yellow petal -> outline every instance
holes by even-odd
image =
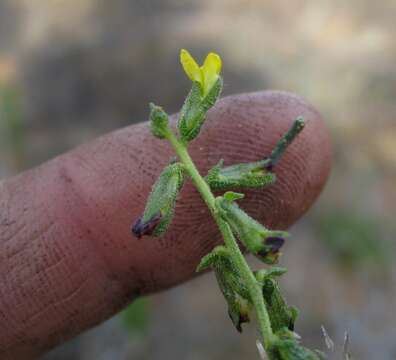
[[[180,52],[180,61],[187,76],[193,81],[197,81],[201,83],[201,85],[203,80],[202,77],[201,70],[199,66],[191,55],[187,50],[183,49]]]
[[[212,52],[208,54],[205,60],[203,65],[203,69],[209,68],[214,70],[217,75],[219,75],[221,71],[222,65],[222,61],[219,55],[215,53]]]
[[[207,94],[218,79],[221,71],[222,66],[222,62],[220,56],[215,53],[209,53],[206,58],[202,67],[201,68],[203,74],[204,90],[204,95]]]

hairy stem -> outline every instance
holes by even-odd
[[[215,198],[210,188],[198,171],[193,161],[188,153],[186,145],[179,140],[170,129],[166,136],[167,140],[171,143],[189,175],[207,205],[219,228],[224,239],[225,245],[230,251],[232,257],[241,275],[245,282],[255,309],[260,330],[263,340],[264,349],[268,352],[274,337],[268,313],[263,299],[261,287],[247,263],[229,226],[220,216],[217,211],[215,204]]]

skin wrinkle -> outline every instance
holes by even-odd
[[[0,183],[0,252],[25,248],[10,262],[0,254],[0,359],[28,359],[64,340],[71,337],[109,317],[137,296],[164,289],[191,278],[201,257],[221,240],[218,230],[194,187],[189,180],[182,191],[169,232],[161,238],[145,237],[139,240],[130,235],[130,225],[142,213],[152,184],[173,155],[170,145],[152,136],[145,122],[103,136],[37,168]],[[279,182],[265,190],[253,189],[245,191],[246,197],[240,205],[259,221],[274,229],[284,229],[301,216],[319,194],[329,173],[331,156],[328,134],[318,113],[303,100],[292,94],[280,92],[260,92],[224,98],[210,111],[200,137],[191,143],[190,153],[203,175],[222,157],[227,164],[257,160],[269,154],[275,144],[297,116],[302,115],[307,119],[307,127],[298,137],[275,168]],[[47,228],[52,221],[55,225],[42,234],[37,230]],[[22,223],[27,225],[19,232]],[[9,243],[4,241],[12,234]]]
[[[61,171],[65,176],[70,177],[68,182],[72,190],[77,192],[77,201],[71,204],[72,209],[71,213],[74,218],[73,222],[80,225],[78,227],[83,234],[78,235],[81,241],[88,239],[88,244],[92,251],[87,252],[87,257],[96,256],[101,274],[117,288],[118,297],[115,296],[114,304],[109,303],[109,309],[118,308],[127,302],[122,298],[126,293],[130,302],[134,297],[133,295],[137,292],[134,278],[131,278],[127,287],[120,282],[117,272],[113,272],[111,267],[107,262],[107,257],[103,256],[103,249],[112,246],[112,239],[111,230],[106,225],[106,214],[102,210],[97,200],[93,197],[88,197],[82,188],[84,183],[80,183],[76,180],[72,170],[66,170],[61,160]],[[99,168],[96,167],[93,176],[103,177]],[[106,174],[110,174],[107,169],[102,168]],[[90,171],[89,165],[85,168]],[[67,191],[68,196],[72,191]],[[67,160],[63,163],[67,164]],[[99,247],[101,251],[97,251]],[[94,153],[97,154],[97,149]]]

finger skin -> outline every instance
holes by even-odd
[[[141,123],[109,134],[50,161],[34,169],[0,183],[0,359],[28,359],[98,323],[109,317],[137,296],[164,289],[191,278],[201,257],[207,253],[221,240],[215,225],[197,192],[189,181],[184,187],[177,205],[174,220],[167,234],[159,238],[145,237],[139,240],[130,234],[131,225],[142,212],[152,184],[173,154],[169,144],[152,136],[147,123]],[[241,204],[251,215],[272,229],[286,229],[307,210],[322,190],[330,170],[331,152],[328,134],[319,113],[302,99],[290,93],[269,91],[233,96],[222,99],[209,113],[201,135],[190,146],[190,154],[203,174],[221,158],[228,164],[257,160],[269,154],[276,142],[286,131],[297,116],[305,116],[306,127],[289,148],[275,169],[278,179],[276,184],[266,189],[249,190]]]

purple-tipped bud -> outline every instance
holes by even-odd
[[[271,237],[267,237],[264,242],[264,248],[257,253],[258,256],[265,262],[269,264],[273,264],[276,263],[280,255],[280,250],[283,245],[285,241],[285,239],[281,237],[277,236],[273,236]]]
[[[145,222],[141,221],[143,217],[139,217],[133,225],[131,229],[132,232],[139,240],[142,236],[147,235],[151,235],[159,223],[161,219],[161,213],[159,212],[153,216],[149,221]]]
[[[273,170],[274,165],[272,159],[268,158],[264,160],[263,164],[263,168],[269,172],[272,172]]]
[[[267,237],[265,241],[265,245],[266,245],[271,249],[268,251],[273,252],[278,252],[283,245],[285,241],[285,239],[281,237]]]
[[[242,324],[250,322],[249,314],[240,312],[241,313],[232,313],[229,309],[228,314],[238,332],[241,333],[242,333]]]

